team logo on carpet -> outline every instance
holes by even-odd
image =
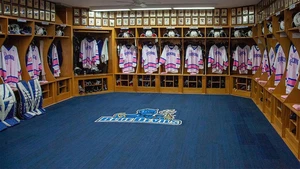
[[[117,113],[112,116],[102,116],[95,121],[96,122],[114,122],[133,123],[148,123],[155,124],[174,125],[181,125],[183,121],[175,119],[176,114],[175,116],[176,110],[174,109],[168,109],[159,111],[159,109],[153,109],[147,108],[145,109],[141,109],[137,110],[135,114]]]

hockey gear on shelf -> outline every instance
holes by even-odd
[[[177,30],[175,29],[167,29],[165,33],[164,32],[163,37],[180,37],[180,36]]]
[[[189,29],[185,36],[188,37],[204,37],[204,35],[201,31],[197,29],[191,29],[193,28]]]
[[[129,38],[130,37],[134,37],[134,35],[132,31],[128,29],[121,29],[119,35],[118,33],[118,37]]]
[[[43,27],[36,25],[35,26],[35,35],[47,35],[47,30]]]
[[[157,34],[156,34],[154,29],[144,29],[144,32],[139,36],[142,37],[157,37]]]

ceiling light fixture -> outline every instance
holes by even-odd
[[[98,12],[105,12],[108,11],[106,12],[113,11],[130,11],[130,9],[91,9],[91,11]]]
[[[133,8],[130,10],[170,10],[173,8],[168,7],[166,8]]]
[[[198,9],[215,9],[215,7],[173,7],[174,10],[178,10],[191,9],[193,10]]]

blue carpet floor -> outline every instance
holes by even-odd
[[[22,122],[17,126],[8,129],[0,133],[0,169],[33,169],[37,168],[46,169],[75,169],[79,168],[114,169],[182,169],[253,168],[284,169],[300,168],[300,164],[276,132],[251,100],[232,96],[186,95],[119,93],[106,94],[74,98],[47,108],[47,114]],[[134,113],[139,108],[157,108],[162,109],[175,108],[177,112],[176,118],[183,121],[182,126],[174,126],[150,124],[115,123],[94,123],[101,115],[112,115],[118,112]]]

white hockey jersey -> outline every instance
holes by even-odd
[[[268,54],[266,49],[265,48],[262,60],[262,73],[268,73],[268,77],[270,77],[270,68],[268,58]]]
[[[247,65],[248,70],[252,70],[252,75],[253,73],[254,75],[261,66],[261,64],[262,58],[260,49],[257,47],[259,46],[253,45],[249,53],[248,67]]]
[[[272,67],[272,71],[275,75],[275,79],[274,84],[276,86],[278,85],[281,79],[282,78],[286,68],[286,57],[282,47],[280,46],[279,45],[275,58],[275,60]]]
[[[228,60],[226,48],[223,46],[219,48],[215,45],[214,45],[210,48],[209,52],[208,61],[208,67],[212,67],[212,73],[215,73],[222,74],[224,69],[225,70],[226,70],[228,66]]]
[[[136,55],[136,47],[132,45],[130,46],[123,45],[120,51],[119,66],[122,70],[123,73],[133,73],[135,72],[136,62],[137,62]]]
[[[19,58],[18,51],[16,46],[13,46],[10,48],[9,49],[2,45],[1,50],[0,68],[0,72],[2,79],[3,77],[4,82],[8,84],[12,87],[16,87],[16,83],[22,80],[21,75],[21,68]]]
[[[79,61],[82,62],[83,66],[83,68],[86,68],[91,69],[91,68],[96,66],[96,65],[100,64],[99,55],[98,46],[96,40],[87,40],[85,37],[85,39],[81,41],[80,56]]]
[[[196,46],[188,45],[187,50],[186,48],[185,64],[185,68],[187,68],[187,72],[192,73],[199,73],[199,69],[204,69],[204,64],[203,59],[202,50],[200,46]]]
[[[292,90],[296,84],[297,81],[299,76],[299,55],[294,45],[291,45],[289,53],[289,57],[287,66],[286,79],[286,94],[289,94]]]
[[[109,61],[109,57],[108,54],[109,56],[108,49],[108,38],[104,38],[106,39],[104,40],[101,52],[101,62],[103,63],[107,63],[108,59]],[[99,64],[97,60],[97,58],[95,58],[95,64]]]
[[[181,64],[180,57],[180,52],[178,46],[173,46],[165,45],[165,46],[162,53],[160,58],[159,65],[165,65],[165,69],[166,73],[178,73],[178,69],[180,68],[180,62]]]
[[[143,67],[145,72],[147,73],[151,73],[159,71],[158,70],[158,57],[156,45],[148,46],[149,45],[144,45],[142,49],[142,67]]]
[[[243,48],[242,48],[238,46],[237,47],[235,51],[233,53],[233,61],[234,59],[232,70],[235,71],[239,70],[239,74],[248,74],[248,72],[247,67],[249,54],[250,48],[248,45]]]
[[[29,74],[32,80],[33,79],[38,79],[42,70],[42,65],[41,63],[39,51],[37,46],[30,45],[28,50],[27,57],[26,67]]]
[[[271,47],[269,52],[269,56],[270,70],[272,66],[274,64],[275,58],[275,53],[272,47]]]
[[[52,45],[52,51],[51,53],[52,57],[51,55],[52,60],[52,64],[53,72],[54,77],[59,77],[61,72],[60,70],[59,61],[58,55],[57,48],[53,43]]]

